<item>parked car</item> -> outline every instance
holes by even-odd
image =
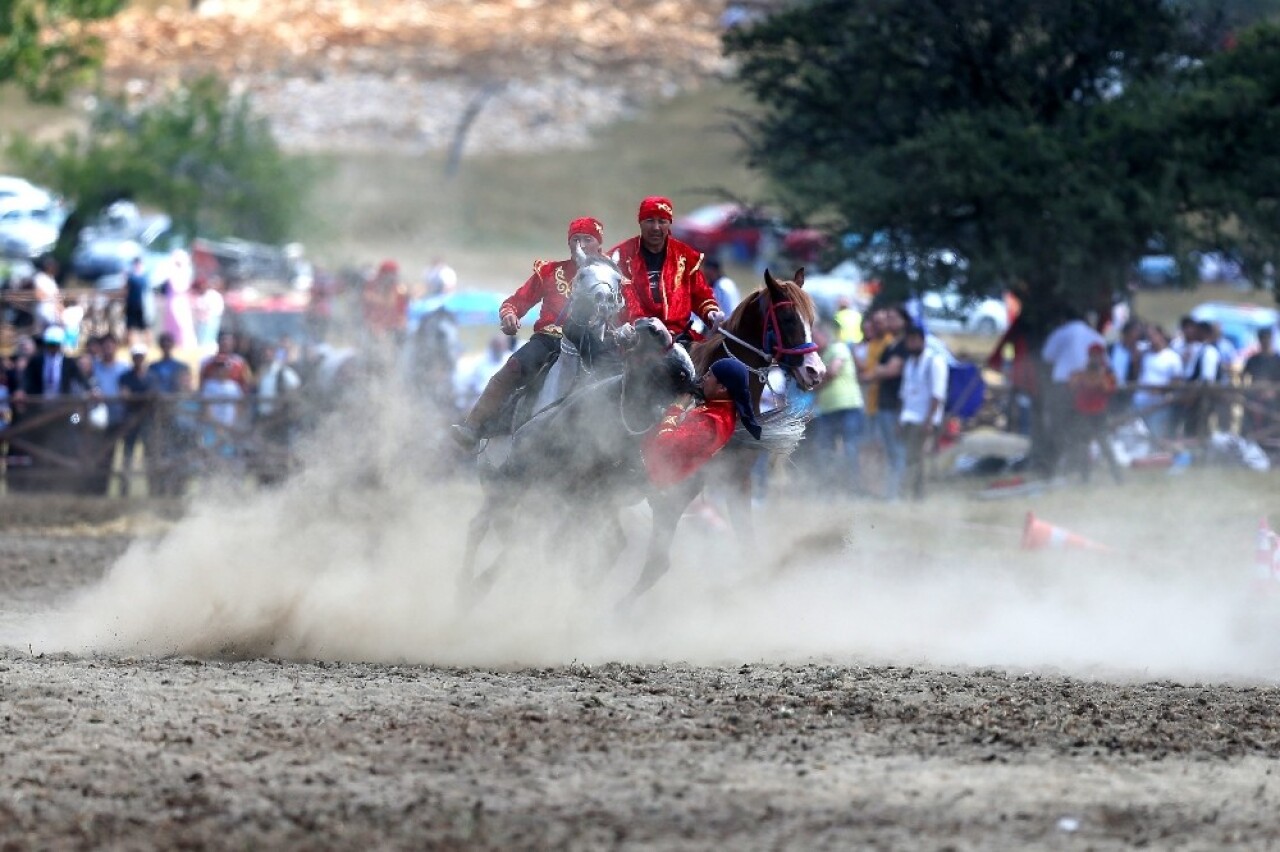
[[[21,201],[38,207],[54,205],[57,200],[52,192],[36,185],[23,178],[12,176],[0,175],[0,201]]]
[[[1179,263],[1173,255],[1165,254],[1151,254],[1142,256],[1134,267],[1138,284],[1142,286],[1153,287],[1161,287],[1177,285],[1181,275]]]
[[[788,227],[776,216],[766,211],[734,203],[722,203],[704,206],[672,220],[672,235],[707,254],[742,262],[754,260],[772,241],[773,249],[800,263],[810,263],[820,255],[826,244],[826,236],[816,229]]]
[[[920,314],[927,329],[933,333],[967,334],[993,336],[1005,333],[1010,323],[1007,304],[1000,298],[967,296],[954,289],[925,292],[919,299]]]
[[[847,298],[858,311],[865,310],[871,299],[865,280],[859,267],[852,261],[844,261],[825,273],[806,274],[805,279],[804,290],[814,301],[820,317],[827,319],[833,318],[842,298]]]
[[[104,290],[117,289],[123,286],[126,271],[133,258],[141,256],[148,274],[154,278],[174,248],[182,247],[184,241],[173,232],[171,218],[163,214],[151,214],[124,222],[103,222],[83,229],[71,257],[69,271],[73,276]],[[153,286],[162,282],[152,280]]]
[[[51,200],[42,200],[32,196],[8,196],[0,199],[0,256],[27,259],[34,258],[53,249],[66,214],[61,205]]]
[[[1273,339],[1280,339],[1280,311],[1274,308],[1257,305],[1220,302],[1206,302],[1198,305],[1191,310],[1190,315],[1194,319],[1218,324],[1224,334],[1239,351],[1256,344],[1257,331],[1261,328],[1268,327],[1273,328]]]
[[[311,342],[312,338],[307,312],[310,300],[309,293],[296,291],[276,292],[263,292],[251,286],[229,290],[224,297],[225,310],[222,321],[221,330],[233,332],[244,342],[275,344],[286,336],[302,345]]]

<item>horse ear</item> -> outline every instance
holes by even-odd
[[[766,286],[772,294],[778,295],[780,298],[782,295],[782,290],[779,284],[768,268],[766,268],[764,274],[764,279]]]
[[[580,244],[575,242],[572,247],[572,257],[576,265],[580,269],[587,265],[587,257],[585,252],[582,248]]]
[[[795,272],[793,278],[795,285],[802,288],[804,285],[804,267],[798,267]]]

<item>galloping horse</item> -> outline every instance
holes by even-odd
[[[509,453],[500,465],[480,468],[485,501],[470,525],[460,585],[473,593],[490,585],[512,539],[511,528],[522,502],[536,488],[550,489],[552,496],[575,506],[610,505],[616,491],[630,487],[639,498],[642,471],[637,465],[640,441],[678,394],[693,390],[693,363],[682,347],[674,344],[665,326],[655,319],[643,318],[634,323],[635,337],[623,355],[623,374],[596,380],[577,389],[561,402],[537,413],[513,434]],[[499,537],[501,550],[492,567],[476,575],[475,566],[479,546],[490,529]],[[580,522],[581,514],[570,510],[560,516],[561,523]],[[614,551],[621,546],[621,526],[610,527],[615,534]]]
[[[811,390],[821,382],[826,371],[811,334],[818,314],[811,298],[803,291],[804,269],[798,268],[791,281],[777,279],[766,269],[763,288],[747,296],[714,334],[694,346],[691,353],[698,375],[702,375],[716,360],[734,356],[748,367],[753,408],[757,411],[771,367],[782,367],[803,390]],[[803,417],[786,408],[761,418],[762,438],[758,443],[740,425],[730,444],[707,464],[708,474],[726,483],[730,516],[734,531],[745,552],[753,552],[754,537],[751,519],[751,470],[760,451],[790,452],[803,435]],[[633,599],[646,591],[670,569],[670,547],[681,515],[705,485],[700,474],[667,490],[652,492],[648,497],[653,519],[644,569],[630,595]]]
[[[577,269],[571,287],[570,297],[560,324],[562,329],[560,351],[545,375],[545,379],[525,410],[517,415],[521,422],[566,396],[584,375],[592,375],[602,370],[607,374],[620,372],[622,368],[612,336],[616,319],[624,304],[621,287],[625,276],[614,261],[602,255],[587,255],[576,243],[573,248],[573,258]]]
[[[513,493],[521,495],[534,484],[550,490],[563,507],[560,521],[598,530],[605,567],[618,555],[625,539],[618,517],[619,507],[646,498],[652,509],[653,523],[644,570],[630,596],[642,594],[668,570],[670,546],[681,514],[703,486],[701,475],[663,492],[649,487],[640,453],[640,438],[658,421],[664,405],[692,388],[693,362],[688,365],[688,378],[682,382],[671,367],[672,355],[665,364],[640,357],[631,361],[623,378],[602,382],[570,397],[563,405],[535,418],[517,434],[510,461],[502,468],[499,487],[487,489],[486,505],[473,521],[463,571],[463,582],[471,583],[476,548],[491,522],[502,525],[501,533],[507,534],[502,495]],[[803,270],[798,270],[794,282],[778,281],[766,272],[765,287],[744,299],[720,330],[694,349],[703,369],[723,357],[736,356],[752,370],[752,394],[757,406],[769,368],[777,364],[787,370],[804,389],[815,387],[826,373],[810,334],[816,312],[803,287]],[[742,484],[749,485],[750,468],[762,447],[778,450],[792,449],[802,433],[803,419],[784,409],[779,416],[762,418],[762,441],[734,442],[711,462],[744,474]],[[740,494],[746,509],[734,515],[749,536],[749,491]],[[635,324],[642,341],[654,334],[655,322],[647,319]],[[627,382],[642,384],[628,399]]]
[[[625,275],[612,260],[600,255],[588,255],[575,245],[572,253],[577,269],[571,285],[570,297],[559,323],[562,330],[560,349],[552,363],[515,395],[502,417],[509,418],[510,426],[503,440],[485,442],[479,453],[479,468],[500,466],[505,458],[507,447],[506,437],[538,413],[567,396],[584,377],[601,378],[621,372],[622,366],[614,339],[615,321],[623,305],[621,286]]]

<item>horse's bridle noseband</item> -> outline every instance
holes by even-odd
[[[766,295],[766,304],[760,305],[765,313],[765,323],[760,347],[754,346],[721,326],[717,330],[723,337],[733,341],[758,355],[766,361],[766,366],[752,370],[763,379],[773,366],[790,366],[782,364],[780,356],[804,356],[818,350],[818,345],[812,341],[805,341],[794,347],[783,346],[780,325],[777,314],[779,307],[795,307],[794,300],[784,300],[776,303]]]

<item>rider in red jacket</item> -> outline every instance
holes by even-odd
[[[756,439],[760,438],[761,430],[755,419],[752,407],[746,367],[735,358],[727,358],[714,362],[701,379],[704,402],[690,406],[677,403],[668,408],[659,424],[645,439],[643,446],[643,458],[650,483],[659,488],[669,487],[687,479],[695,473],[729,441],[739,420]]]
[[[640,234],[614,247],[610,253],[629,279],[623,283],[623,295],[626,302],[626,320],[630,322],[645,316],[660,319],[675,338],[689,338],[690,315],[697,314],[712,329],[725,318],[702,271],[703,254],[670,235],[673,208],[671,200],[654,196],[642,200],[638,213]]]
[[[486,423],[498,413],[511,395],[536,375],[546,361],[559,350],[562,330],[559,324],[567,306],[577,268],[572,258],[553,262],[535,261],[532,275],[500,306],[500,328],[505,335],[514,336],[520,328],[520,318],[535,305],[541,303],[541,309],[530,339],[515,352],[491,379],[463,423],[452,426],[455,440],[467,449],[474,449],[486,434]],[[568,230],[568,244],[571,250],[577,243],[587,255],[600,255],[603,237],[603,225],[594,218],[584,217],[571,221]]]

